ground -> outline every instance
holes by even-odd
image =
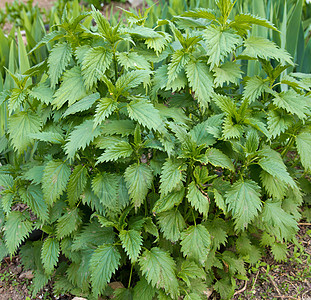
[[[39,6],[40,7],[48,9],[52,7],[54,2],[56,1],[48,0],[34,0],[34,4],[38,4]],[[0,0],[0,8],[4,8],[5,6],[6,1],[7,3],[11,3],[15,0]],[[27,0],[19,0],[22,2],[27,3]]]

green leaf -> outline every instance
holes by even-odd
[[[19,110],[20,107],[24,101],[26,97],[26,92],[18,88],[13,88],[9,100],[8,106],[9,110],[9,113],[12,114],[15,110]]]
[[[102,293],[109,282],[113,274],[118,268],[120,262],[121,256],[117,249],[114,245],[105,244],[98,247],[93,254],[90,262],[91,280],[93,291],[93,293],[97,296]]]
[[[233,164],[230,158],[219,150],[215,148],[211,148],[206,151],[206,157],[209,163],[217,167],[226,168],[233,172],[234,172],[235,169]]]
[[[185,192],[185,188],[183,186],[182,188],[177,190],[177,189],[170,192],[166,195],[165,196],[161,196],[160,198],[155,204],[153,208],[153,212],[156,213],[158,213],[170,210],[181,203],[184,197]]]
[[[246,35],[248,30],[250,30],[252,25],[257,25],[265,27],[273,30],[277,30],[277,29],[272,23],[265,19],[258,16],[256,16],[246,13],[248,14],[240,14],[236,15],[234,19],[229,25],[231,28],[235,29],[238,33],[242,35]]]
[[[122,53],[118,53],[117,60],[118,58],[118,63],[124,67],[126,69],[124,70],[133,69],[150,69],[150,64],[146,59],[144,56],[140,55],[135,52],[130,52],[128,53],[124,52],[120,52]]]
[[[69,115],[84,111],[90,109],[95,102],[97,100],[100,98],[100,94],[98,93],[93,93],[95,94],[91,94],[83,98],[69,107],[62,116],[63,119]]]
[[[260,178],[264,187],[268,194],[268,195],[274,199],[281,200],[283,199],[286,193],[287,189],[287,185],[279,179],[273,176],[267,172],[263,170],[262,170],[260,174]]]
[[[154,297],[156,292],[156,288],[149,285],[145,278],[143,276],[137,283],[134,288],[134,294],[133,299],[148,300],[153,300],[153,296]]]
[[[221,246],[221,245],[226,246],[227,238],[228,236],[226,230],[226,223],[223,219],[217,218],[209,222],[206,225],[207,228],[212,238],[211,243],[211,248],[215,250],[219,250]]]
[[[11,116],[8,121],[8,131],[14,147],[16,151],[20,154],[27,149],[28,146],[31,146],[34,141],[35,140],[28,135],[35,134],[39,132],[41,128],[42,124],[40,118],[35,114],[31,112],[27,111],[22,111]]]
[[[210,200],[206,193],[205,196],[200,189],[199,189],[194,181],[193,181],[189,184],[188,189],[187,198],[193,207],[201,213],[203,214],[204,218],[206,218],[208,214],[209,208],[209,204]]]
[[[48,71],[51,82],[51,86],[54,88],[57,84],[64,70],[65,70],[69,63],[72,55],[72,51],[70,46],[68,43],[64,42],[62,43],[57,43],[52,49],[48,58],[48,63],[49,69]]]
[[[149,83],[150,77],[150,71],[148,70],[136,70],[125,73],[119,77],[116,83],[115,87],[118,95],[121,95],[122,93],[123,92],[136,87],[142,83],[146,83],[145,84]]]
[[[311,159],[310,161],[311,153],[311,133],[309,132],[302,132],[297,136],[296,137],[296,143],[298,154],[299,152],[301,162],[306,171],[311,172]]]
[[[153,174],[151,169],[148,165],[144,164],[131,164],[125,171],[124,175],[127,186],[128,187],[130,196],[136,208],[140,207],[147,195],[148,191],[151,187],[153,180]]]
[[[86,186],[87,180],[87,170],[86,166],[81,165],[77,165],[70,176],[67,188],[67,192],[69,204],[70,206],[74,206],[77,201],[84,190]]]
[[[11,255],[15,255],[14,254],[19,246],[29,235],[29,234],[32,230],[32,222],[27,219],[24,213],[17,211],[13,211],[8,215],[6,223],[4,228],[4,232],[6,244],[8,250]]]
[[[186,72],[190,87],[194,91],[199,103],[202,108],[207,109],[210,98],[213,92],[213,78],[210,72],[208,67],[205,63],[197,61],[190,61],[186,67]]]
[[[37,140],[53,144],[62,144],[64,141],[63,135],[57,132],[40,132],[38,133],[33,134],[29,134],[29,138],[30,137]]]
[[[216,17],[212,12],[210,9],[202,8],[197,8],[192,10],[184,12],[184,13],[180,15],[184,17],[197,18],[201,18],[211,20],[215,20],[216,18]]]
[[[235,223],[236,229],[240,231],[245,229],[254,219],[258,214],[261,209],[260,188],[254,181],[248,180],[243,181],[241,178],[240,180],[234,183],[226,194],[226,202],[228,206],[228,210],[232,212],[233,218],[235,219]]]
[[[239,83],[239,79],[242,79],[242,75],[243,71],[240,69],[240,65],[234,62],[227,62],[213,69],[215,78],[214,80],[216,87],[222,87],[224,83],[228,84],[232,83],[237,85]]]
[[[290,114],[286,113],[282,110],[270,110],[268,113],[267,123],[268,125],[269,132],[272,138],[274,138],[278,136],[282,133],[286,131],[292,124],[293,122],[293,118]]]
[[[285,240],[286,241],[292,239],[298,231],[298,225],[293,216],[286,212],[281,208],[281,201],[277,202],[273,202],[270,200],[266,201],[261,215],[263,223],[268,233],[276,236],[279,241]]]
[[[303,95],[301,95],[292,90],[291,90],[279,93],[273,92],[274,97],[272,101],[278,107],[286,110],[288,113],[297,115],[300,119],[305,119],[310,114],[310,110],[309,107],[310,107],[308,98]]]
[[[53,90],[45,83],[41,83],[37,85],[29,92],[29,95],[44,103],[48,105],[49,104],[53,101]]]
[[[273,255],[275,260],[278,262],[286,260],[287,256],[288,249],[286,244],[278,243],[274,243],[271,247],[271,251]]]
[[[115,111],[117,107],[117,103],[114,99],[110,98],[101,98],[98,102],[94,119],[94,123],[93,127],[95,128],[99,125],[109,116]]]
[[[73,131],[70,134],[68,138],[67,142],[65,146],[65,151],[68,156],[68,158],[74,158],[75,154],[76,154],[77,150],[81,149],[83,150],[98,136],[102,133],[100,129],[100,127],[95,127],[97,128],[93,129],[93,120],[91,119],[87,119],[81,124],[75,127]]]
[[[58,238],[61,239],[65,237],[70,235],[72,233],[77,230],[81,222],[82,221],[80,216],[79,215],[79,211],[77,207],[73,208],[75,209],[69,210],[61,217],[58,220],[56,228]]]
[[[127,108],[129,115],[130,118],[136,121],[143,126],[147,127],[148,129],[152,129],[157,131],[162,132],[165,130],[163,122],[163,120],[160,115],[159,111],[149,102],[145,99],[141,98],[136,98],[129,103],[128,102]]]
[[[61,161],[49,161],[45,167],[43,177],[42,189],[43,189],[44,198],[48,205],[52,206],[52,205],[62,194],[66,188],[70,175],[70,168],[65,162]]]
[[[90,90],[97,82],[109,67],[112,62],[112,58],[113,56],[110,50],[104,47],[100,46],[89,49],[86,53],[83,58],[82,65],[82,74],[84,81],[87,90]]]
[[[211,238],[209,233],[203,225],[199,224],[199,225],[190,226],[187,230],[182,233],[181,236],[182,241],[180,242],[181,246],[181,250],[184,256],[186,256],[190,259],[194,259],[198,264],[203,265],[207,258],[207,256],[210,250]]]
[[[158,35],[159,36],[150,37],[145,40],[145,44],[146,44],[148,49],[153,49],[158,57],[162,52],[167,46],[171,40],[171,35],[165,32],[161,32],[157,31]],[[141,26],[140,28],[142,28]]]
[[[184,171],[186,170],[186,166],[182,163],[182,161],[177,160],[167,159],[165,163],[163,164],[162,171],[160,178],[160,191],[162,196],[164,196],[181,184],[181,182],[185,181],[185,175]]]
[[[98,174],[93,178],[92,183],[92,188],[94,192],[99,198],[100,202],[106,207],[112,210],[116,208],[118,192],[118,179],[116,175],[117,174],[112,174],[104,172]]]
[[[121,241],[123,249],[124,248],[132,263],[136,262],[138,258],[140,253],[143,240],[140,233],[138,231],[134,230],[124,230],[120,231],[119,236],[119,237]]]
[[[117,161],[118,159],[122,158],[126,158],[130,156],[133,152],[132,146],[127,142],[126,141],[122,141],[118,143],[117,143],[110,147],[98,158],[97,162]]]
[[[231,30],[229,29],[223,29],[219,26],[211,25],[203,31],[203,37],[205,42],[207,46],[208,64],[210,64],[210,69],[214,69],[214,66],[218,67],[220,64],[226,57],[229,54],[239,45],[240,41],[240,37]]]
[[[13,202],[15,196],[14,193],[8,192],[6,192],[2,194],[0,200],[1,198],[1,204],[3,211],[7,214],[9,214],[11,211],[11,209]]]
[[[243,92],[243,98],[249,100],[249,103],[251,103],[257,100],[269,87],[269,82],[266,80],[265,80],[258,76],[254,76],[247,80],[244,91]]]
[[[46,273],[48,275],[52,273],[56,265],[57,265],[58,259],[60,252],[59,241],[55,238],[48,237],[44,242],[42,248],[41,256],[43,265]]]
[[[68,100],[68,106],[70,106],[79,100],[87,96],[86,90],[81,73],[81,69],[77,66],[73,67],[65,72],[62,78],[62,82],[59,88],[56,90],[52,104],[55,108],[60,109]]]
[[[287,51],[283,49],[278,47],[275,43],[267,39],[262,37],[257,37],[251,36],[244,40],[244,44],[245,48],[241,55],[241,56],[245,56],[253,58],[261,58],[266,60],[275,59],[283,63],[285,62],[292,65],[293,64],[292,59],[290,55]]]
[[[173,54],[171,58],[171,61],[168,66],[168,84],[170,84],[172,82],[178,77],[180,72],[185,68],[188,63],[190,59],[189,54],[184,52],[184,50],[176,50]]]
[[[24,179],[31,181],[35,184],[41,184],[45,166],[44,165],[40,165],[38,166],[34,166],[26,171],[23,176],[23,180]],[[1,182],[0,184],[1,186]]]
[[[47,221],[49,217],[48,210],[48,206],[44,200],[43,193],[41,187],[37,185],[36,186],[32,185],[31,185],[26,189],[20,189],[19,192],[22,199],[29,207],[33,213],[35,213],[39,219],[43,221]]]
[[[261,167],[264,170],[271,175],[282,181],[287,184],[288,184],[292,187],[295,187],[295,183],[293,179],[288,172],[286,167],[280,154],[272,149],[267,148],[265,149],[260,151],[260,157],[261,157],[258,163]]]
[[[178,281],[175,274],[176,269],[174,260],[170,256],[169,254],[160,248],[154,247],[150,251],[146,249],[142,255],[139,260],[139,264],[141,268],[142,273],[146,278],[149,284],[151,284],[153,287],[162,288],[174,298],[175,298],[179,295],[178,286]]]
[[[180,210],[174,209],[172,210],[166,211],[159,214],[158,215],[158,221],[160,229],[163,234],[164,237],[174,243],[178,241],[180,238],[180,234],[186,226],[186,224],[183,217],[179,211]]]
[[[225,201],[222,195],[215,189],[214,190],[214,194],[215,202],[219,209],[220,208],[224,213],[225,214],[227,214],[227,207],[225,203]]]
[[[192,279],[199,278],[204,280],[206,277],[205,271],[194,262],[189,260],[184,260],[181,266],[181,268],[177,275],[180,278],[185,281],[188,286],[191,287],[191,284],[190,279]]]

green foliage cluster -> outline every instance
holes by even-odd
[[[74,15],[63,13],[61,22],[32,49],[31,54],[42,49],[50,49],[47,58],[25,71],[10,72],[15,87],[2,93],[0,99],[8,108],[8,130],[1,138],[3,151],[11,151],[12,157],[0,169],[1,202],[0,215],[0,257],[20,251],[24,267],[34,270],[33,293],[37,293],[53,275],[55,293],[69,292],[91,299],[112,294],[108,282],[121,281],[126,287],[113,292],[116,299],[200,299],[211,285],[226,300],[234,294],[235,278],[246,279],[245,263],[256,264],[267,251],[271,251],[276,260],[286,259],[287,243],[295,239],[303,196],[301,189],[311,185],[306,176],[311,170],[310,75],[298,72],[292,73],[293,59],[287,51],[265,37],[248,34],[254,24],[271,31],[278,31],[271,22],[247,13],[228,17],[235,5],[229,0],[217,0],[215,10],[200,8],[185,12],[171,20],[159,19],[156,27],[147,26],[149,10],[142,14],[127,13],[128,25],[120,23],[112,26],[99,11]],[[32,242],[26,240],[35,228],[43,231],[42,239]],[[258,73],[250,74],[248,67],[254,61],[260,68]],[[22,213],[17,205],[26,208]]]

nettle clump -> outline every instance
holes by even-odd
[[[4,138],[15,157],[0,169],[2,236],[0,243],[1,256],[19,251],[25,267],[34,270],[34,295],[53,276],[55,293],[71,292],[91,299],[112,294],[109,282],[120,281],[124,287],[114,291],[115,299],[203,299],[208,287],[212,286],[225,300],[234,294],[235,278],[246,279],[245,264],[254,264],[269,250],[278,261],[286,258],[287,242],[295,239],[303,195],[299,186],[310,184],[304,176],[311,171],[310,98],[311,76],[306,74],[285,72],[293,64],[290,55],[268,39],[249,35],[252,24],[277,30],[269,21],[247,14],[241,14],[228,19],[233,5],[229,0],[217,1],[218,11],[199,9],[187,12],[171,21],[160,20],[155,28],[144,27],[148,12],[143,17],[128,13],[129,26],[119,24],[114,27],[97,11],[68,20],[64,14],[63,23],[47,35],[37,47],[50,43],[51,49],[48,59],[22,75],[12,75],[17,86],[0,98],[8,103],[9,112],[8,131]],[[41,240],[23,243],[35,228],[43,231]],[[247,68],[252,64],[257,64],[258,74],[248,77]],[[29,78],[35,78],[39,84],[29,84]],[[16,210],[16,204],[22,204],[24,211]],[[90,26],[93,18],[97,26]]]

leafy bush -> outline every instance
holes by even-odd
[[[108,282],[121,281],[125,287],[114,292],[116,299],[177,299],[180,295],[187,299],[202,299],[208,287],[213,286],[223,299],[229,299],[234,293],[236,278],[246,278],[245,263],[254,264],[269,250],[278,261],[286,258],[287,243],[295,238],[303,196],[299,186],[311,186],[305,175],[311,171],[310,98],[311,76],[301,73],[283,74],[293,64],[291,56],[268,39],[247,34],[254,24],[276,31],[270,22],[249,14],[237,14],[231,22],[228,18],[233,6],[230,0],[218,0],[218,11],[199,9],[186,12],[172,21],[158,20],[157,28],[144,27],[147,15],[128,14],[129,26],[119,24],[113,27],[97,10],[70,19],[64,13],[62,23],[45,37],[33,51],[48,43],[53,45],[47,59],[23,74],[12,75],[16,86],[0,99],[8,103],[9,113],[8,130],[4,139],[8,149],[14,149],[14,161],[0,168],[0,185],[5,188],[2,192],[0,225],[3,229],[0,244],[0,256],[14,254],[34,229],[42,230],[42,240],[23,244],[20,251],[24,267],[35,270],[34,295],[54,276],[56,293],[69,292],[95,299],[113,293]],[[248,61],[260,64],[260,73],[251,76],[247,72]],[[23,212],[16,209],[16,204],[24,208]],[[90,26],[93,17],[97,26]]]

